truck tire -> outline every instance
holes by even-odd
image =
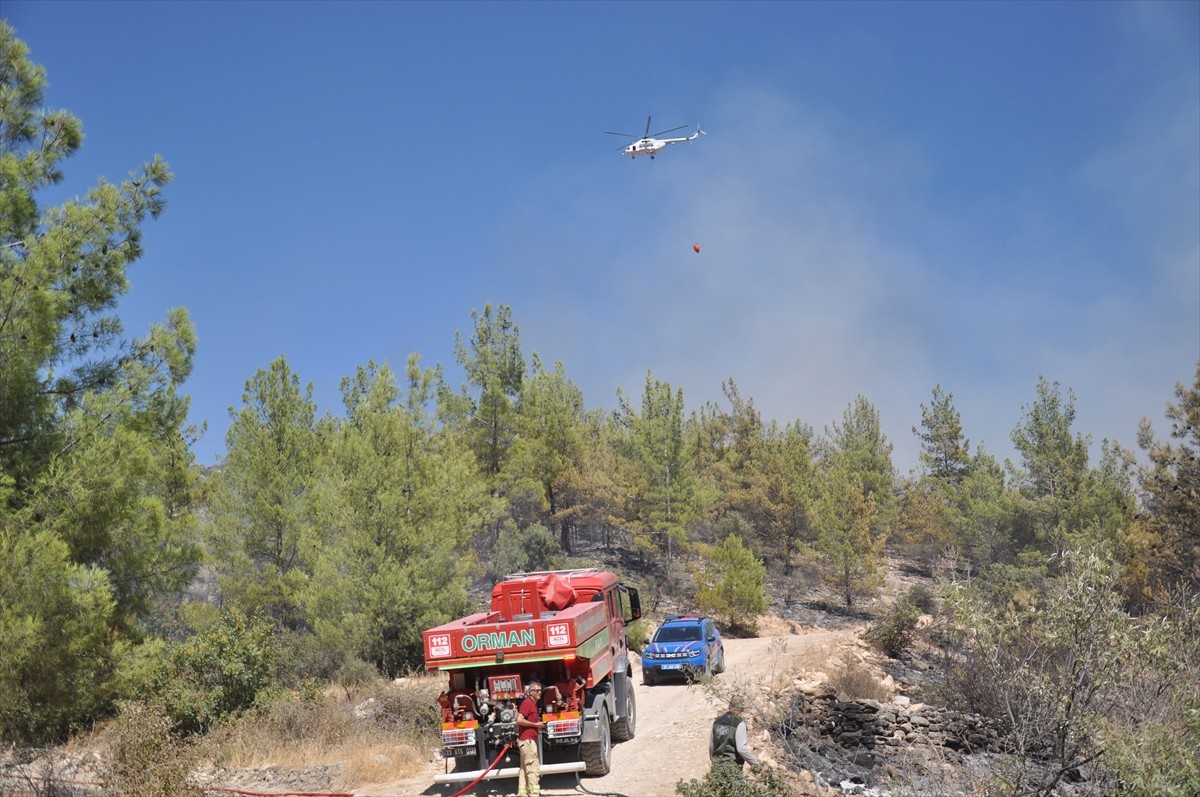
[[[627,688],[627,695],[621,716],[612,726],[612,739],[616,742],[625,742],[634,739],[636,723],[636,699],[631,681]]]
[[[580,752],[585,764],[584,774],[591,776],[603,776],[609,774],[611,767],[611,741],[608,709],[602,706],[599,712],[598,722],[601,737],[599,741],[580,744]]]

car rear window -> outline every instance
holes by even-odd
[[[700,627],[696,626],[667,626],[659,628],[654,638],[653,642],[673,642],[696,641],[701,639]]]

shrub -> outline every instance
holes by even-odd
[[[783,773],[766,767],[755,767],[753,779],[747,777],[738,765],[727,762],[716,762],[702,780],[678,781],[675,788],[676,794],[682,797],[789,797],[792,792]]]
[[[908,591],[903,600],[915,607],[922,613],[927,614],[931,614],[935,613],[937,605],[937,599],[933,592],[923,584],[915,584]]]
[[[199,757],[198,748],[193,744],[184,743],[172,729],[172,722],[163,703],[155,701],[150,703],[130,702],[123,705],[121,712],[108,731],[111,736],[107,755],[103,759],[103,794],[124,797],[202,797],[203,789],[189,782],[189,776]]]
[[[1130,732],[1129,728],[1110,728],[1103,736],[1106,743],[1105,763],[1118,775],[1125,793],[1134,797],[1182,797],[1200,794],[1200,705],[1189,700],[1179,707],[1179,715]]]
[[[732,535],[714,549],[712,561],[702,578],[702,585],[695,597],[697,606],[700,610],[723,619],[728,629],[756,632],[756,617],[767,609],[765,593],[765,567],[750,550],[745,547],[739,537]]]
[[[648,643],[650,635],[648,625],[644,619],[638,619],[628,625],[626,631],[628,648],[632,651],[640,653]]]
[[[377,723],[397,734],[412,738],[434,738],[441,728],[441,714],[432,695],[426,689],[400,688],[388,688],[380,699],[381,710],[376,719]]]
[[[906,598],[893,604],[883,618],[869,628],[865,636],[866,640],[880,651],[892,658],[899,658],[909,645],[920,614],[920,609]]]
[[[353,658],[346,661],[337,671],[334,678],[335,682],[343,689],[347,699],[352,701],[355,695],[364,687],[376,680],[379,676],[373,665],[358,658]]]
[[[272,684],[272,668],[275,650],[269,623],[261,618],[248,622],[235,613],[226,613],[219,623],[183,643],[172,651],[164,676],[166,680],[158,685],[175,729],[185,735],[205,732],[225,717],[251,707]]]
[[[356,658],[354,654],[323,639],[311,631],[285,629],[275,634],[274,670],[278,683],[285,688],[300,686],[308,677],[332,681],[337,680],[339,671],[349,660]]]
[[[890,700],[891,696],[883,685],[868,668],[848,656],[831,675],[830,681],[837,691],[851,700],[869,699],[884,702]]]
[[[523,529],[519,529],[511,521],[500,531],[490,557],[489,574],[495,583],[512,573],[557,569],[562,564],[562,555],[557,538],[541,524],[532,524]]]
[[[1149,695],[1167,695],[1180,688],[1169,665],[1185,647],[1154,618],[1132,618],[1123,611],[1115,563],[1096,553],[1068,552],[1054,558],[1055,576],[1044,579],[1041,591],[981,593],[956,585],[946,594],[951,615],[965,632],[957,663],[949,670],[942,690],[950,706],[990,716],[1002,722],[1016,771],[1007,774],[1013,792],[1051,794],[1064,779],[1096,762],[1117,769],[1117,778],[1128,785],[1149,772],[1140,762],[1154,768],[1157,760],[1171,761],[1180,747],[1189,746],[1185,715],[1151,717],[1152,702],[1128,700],[1131,688]],[[1171,794],[1161,781],[1147,781],[1143,790],[1131,788],[1130,794]],[[1186,770],[1175,761],[1166,770],[1168,777]],[[1106,740],[1104,730],[1115,720],[1122,722]]]

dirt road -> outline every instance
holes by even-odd
[[[574,775],[546,776],[542,783],[542,794],[548,797],[589,794],[607,797],[673,797],[677,781],[703,777],[708,768],[708,740],[712,722],[724,706],[699,685],[662,684],[651,687],[642,684],[639,663],[634,661],[637,707],[635,739],[613,746],[611,773],[605,777],[576,779]],[[727,671],[716,679],[727,687],[739,685],[749,687],[820,665],[853,635],[853,631],[839,630],[725,641]],[[441,770],[441,764],[431,762],[428,772],[419,777],[387,785],[384,792],[378,786],[362,793],[449,797],[463,786],[433,785],[433,775]],[[467,793],[476,797],[497,797],[516,794],[515,778],[482,783]],[[752,730],[751,746],[761,750],[760,735]]]

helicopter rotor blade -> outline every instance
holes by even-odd
[[[677,131],[689,126],[690,125],[681,125],[681,126],[667,130],[661,131],[654,134],[653,133],[653,137],[657,137],[669,133]]]
[[[651,116],[648,116],[645,131],[643,138],[651,137],[649,135],[649,129],[651,122]]]
[[[635,138],[638,136],[631,134],[621,133],[609,131],[605,131],[606,134]]]

